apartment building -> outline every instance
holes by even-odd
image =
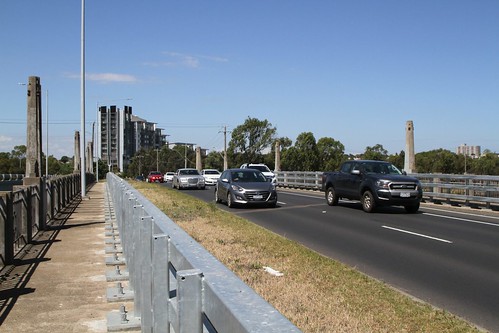
[[[135,153],[141,149],[150,149],[159,148],[166,144],[166,135],[162,135],[162,129],[158,128],[157,124],[149,122],[132,114],[132,106],[125,106],[121,109],[113,105],[114,106],[100,106],[98,110],[99,117],[98,122],[98,154],[99,158],[107,163],[111,170],[122,172],[128,164]]]
[[[481,146],[471,146],[464,144],[462,144],[456,148],[456,154],[461,155],[465,155],[472,158],[479,158],[481,155]]]

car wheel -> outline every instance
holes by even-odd
[[[369,191],[365,191],[362,196],[362,200],[361,201],[363,210],[368,213],[372,213],[375,208],[375,202],[373,194]]]
[[[233,208],[235,205],[232,198],[232,194],[229,192],[228,191],[227,198],[227,205],[229,208]]]
[[[418,204],[409,205],[405,206],[405,210],[409,213],[415,213],[419,210],[420,204],[421,203],[416,203]]]
[[[215,196],[215,201],[216,203],[220,203],[221,201],[219,197],[218,196],[218,190],[215,188],[214,192]]]
[[[328,187],[325,194],[326,200],[328,205],[330,206],[334,206],[338,204],[339,199],[333,187]]]

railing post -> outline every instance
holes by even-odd
[[[202,283],[203,273],[198,269],[177,271],[177,296],[179,333],[201,333],[203,329],[202,318]]]
[[[15,243],[14,234],[14,213],[13,206],[14,196],[12,191],[6,193],[2,193],[0,199],[1,206],[0,209],[0,213],[2,217],[0,220],[0,233],[1,251],[0,255],[3,257],[4,265],[8,265],[12,263],[14,258],[14,241]]]
[[[153,315],[153,333],[170,333],[170,320],[169,313],[170,297],[169,293],[170,289],[169,258],[169,237],[163,234],[153,236],[153,248],[152,267],[153,285],[152,289]]]
[[[139,229],[140,231],[138,241],[137,262],[139,266],[139,274],[141,275],[139,280],[140,288],[136,288],[141,292],[135,298],[140,298],[141,314],[141,322],[142,332],[148,332],[152,333],[153,322],[152,317],[152,269],[151,265],[152,257],[152,232],[153,220],[151,216],[143,216],[140,220]]]

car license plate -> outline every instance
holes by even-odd
[[[400,197],[406,198],[410,197],[410,192],[401,192],[400,195]]]
[[[262,200],[263,198],[263,196],[261,195],[254,195],[253,199],[254,198],[256,200]]]

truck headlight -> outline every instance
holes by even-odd
[[[386,180],[377,180],[376,183],[377,187],[381,188],[382,189],[389,189],[389,187],[390,181]]]

